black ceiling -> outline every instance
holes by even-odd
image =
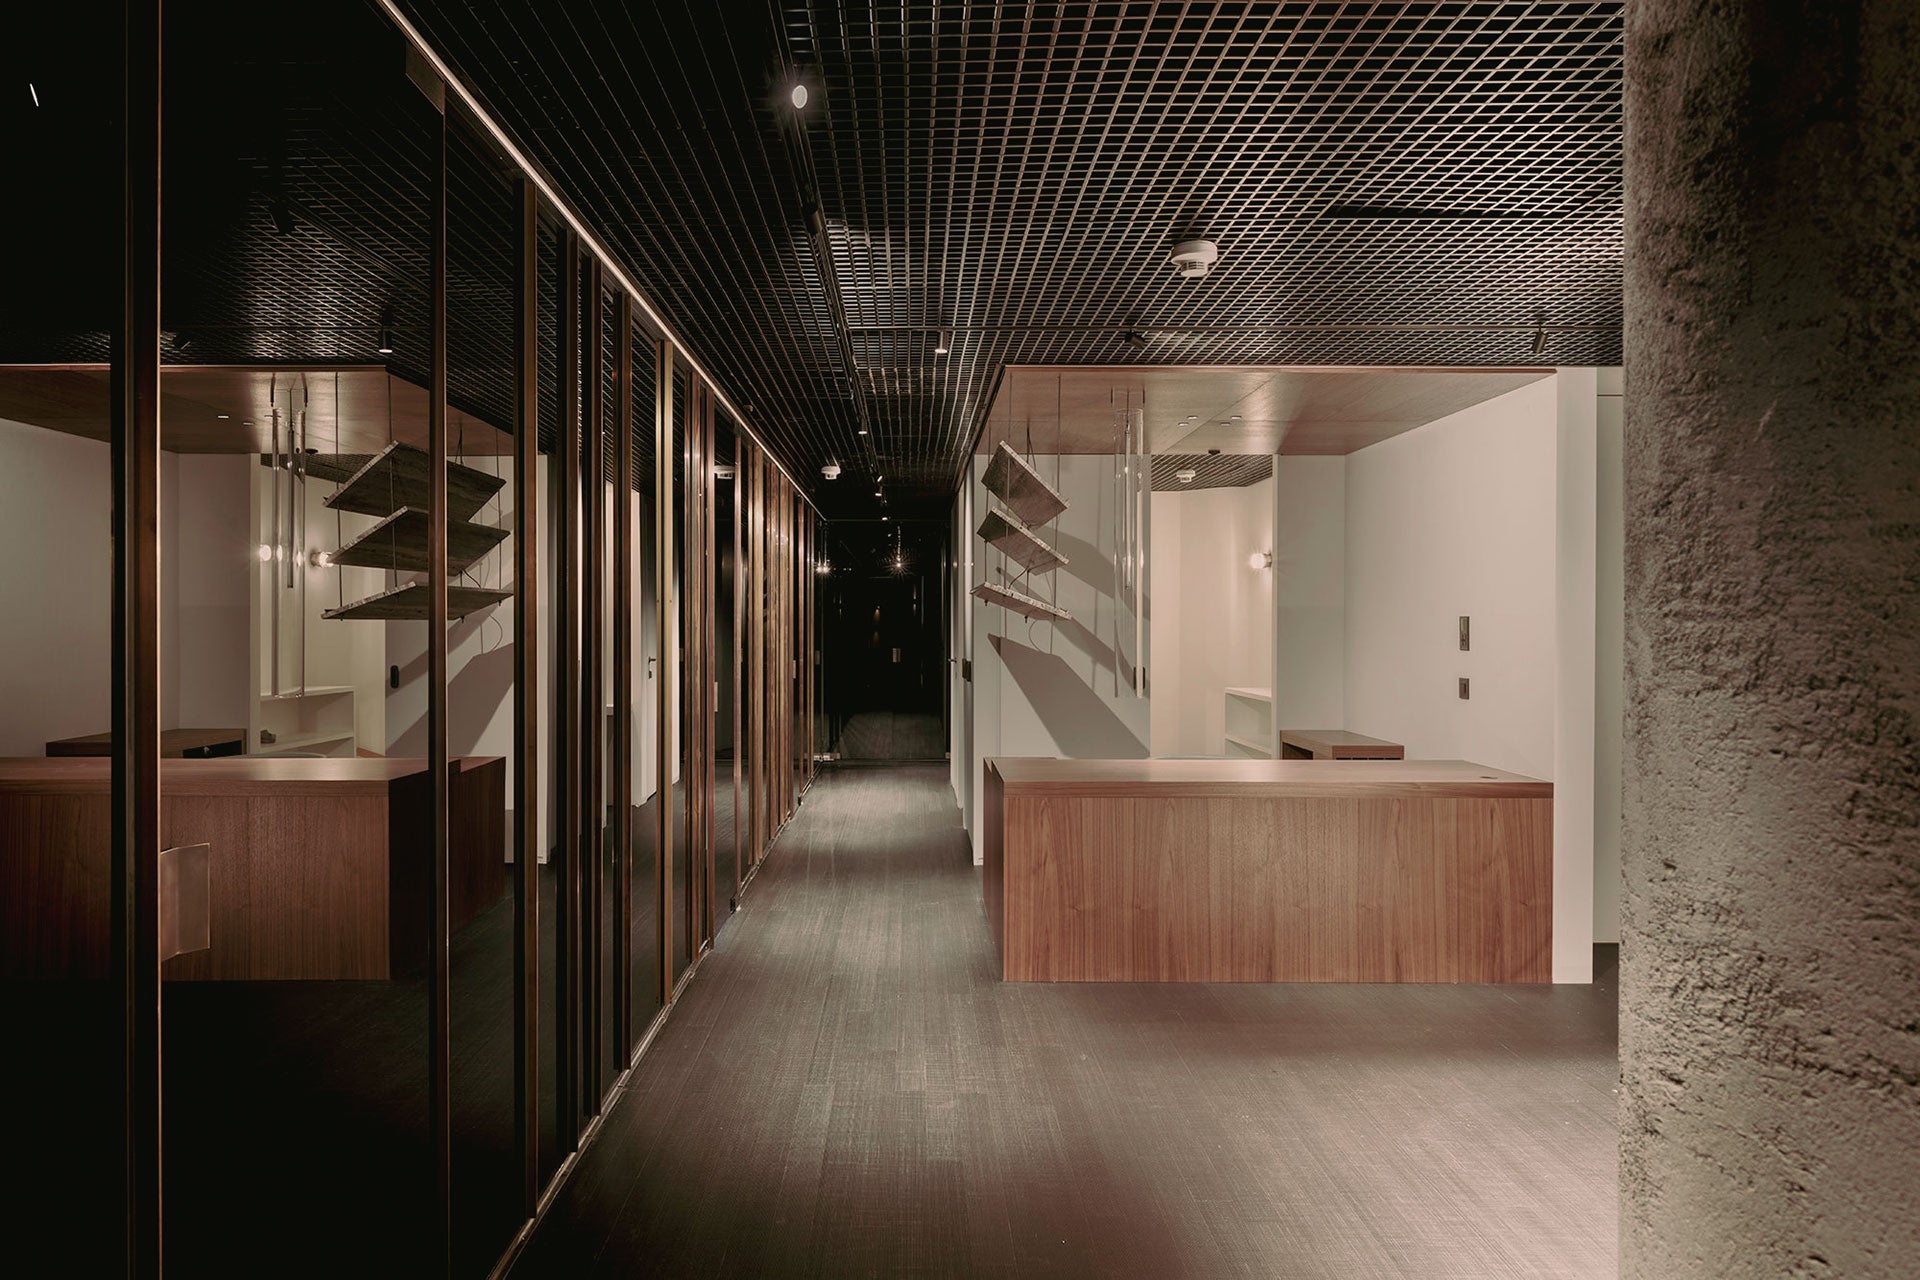
[[[860,468],[883,471],[892,500],[943,499],[1003,363],[1602,364],[1621,358],[1621,4],[1615,3],[803,3],[660,6],[407,1],[411,16],[574,199],[786,456],[807,473],[831,457],[855,469],[825,494],[833,511],[872,505]],[[1222,262],[1205,281],[1179,282],[1165,264],[1171,243],[1199,235],[1219,242]],[[805,215],[816,189],[830,258],[826,288]],[[797,119],[782,96],[794,73],[813,91]],[[940,329],[952,331],[950,355],[933,354]],[[858,438],[861,397],[874,434]]]
[[[1621,358],[1620,3],[747,3],[641,6],[617,0],[405,0],[403,9],[570,199],[796,473],[811,480],[829,458],[849,468],[837,484],[813,484],[828,513],[872,514],[872,475],[882,472],[895,516],[943,504],[1003,364],[1610,364]],[[274,7],[213,0],[169,8],[168,273],[162,324],[188,341],[170,360],[363,359],[390,308],[399,368],[422,366],[426,104],[401,75],[399,42],[366,0],[312,0]],[[42,101],[1,103],[20,179],[47,198],[6,203],[16,266],[0,311],[0,360],[97,358],[113,231],[98,195],[105,82],[80,6],[37,6],[15,30],[7,83],[38,76]],[[504,411],[511,213],[506,176],[485,148],[459,139],[452,155],[453,386],[474,412]],[[1172,242],[1199,235],[1219,242],[1222,262],[1206,280],[1179,282],[1165,263]],[[794,75],[813,91],[804,113],[784,105]]]

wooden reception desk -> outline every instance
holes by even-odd
[[[161,767],[163,847],[207,843],[210,947],[165,961],[162,974],[169,979],[380,979],[423,967],[431,939],[431,791],[425,760],[398,758],[243,758],[165,759]],[[109,969],[109,759],[95,757],[0,759],[0,978],[103,977]],[[501,757],[452,761],[449,899],[455,930],[501,897],[505,886],[505,768]]]
[[[1552,784],[1461,761],[1087,760],[996,758],[985,761],[984,898],[1003,979],[1040,981],[1547,982],[1551,980]]]

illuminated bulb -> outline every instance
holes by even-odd
[[[1248,568],[1256,570],[1270,568],[1272,563],[1272,551],[1255,551],[1248,556]]]
[[[260,544],[257,549],[257,559],[263,563],[271,563],[275,557],[275,549],[267,544]]]
[[[805,108],[809,100],[809,91],[805,83],[795,83],[790,90],[789,99],[794,109],[799,110]]]
[[[317,549],[309,553],[309,562],[312,568],[325,569],[331,566],[330,553]]]

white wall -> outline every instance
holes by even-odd
[[[111,718],[111,473],[107,443],[0,419],[0,526],[18,553],[0,559],[0,639],[0,755],[42,755],[48,740],[108,731]],[[244,726],[247,721],[247,594],[253,545],[247,532],[246,458],[161,454],[161,601],[162,728]]]
[[[1276,459],[1276,534],[1274,541],[1275,642],[1273,683],[1277,723],[1288,728],[1338,728],[1346,726],[1347,564],[1346,554],[1347,462],[1345,457],[1284,456]]]
[[[1618,943],[1621,888],[1620,836],[1622,812],[1621,770],[1624,726],[1624,506],[1622,370],[1615,368],[1598,370],[1596,426],[1596,588],[1594,714],[1595,721],[1594,892],[1594,941]]]
[[[0,755],[42,755],[48,740],[108,731],[111,718],[111,477],[107,444],[0,419],[0,525],[12,549],[0,563],[0,697]]]
[[[1248,555],[1272,549],[1275,483],[1271,478],[1248,486],[1152,493],[1150,581],[1154,588],[1150,618],[1153,660],[1150,706],[1152,751],[1156,755],[1241,755],[1225,743],[1225,687],[1268,685],[1273,668],[1275,573],[1250,567]]]
[[[1118,539],[1113,457],[1043,455],[1031,461],[1072,505],[1040,532],[1070,559],[1067,566],[1027,583],[1028,593],[1057,604],[1073,616],[1070,622],[1034,621],[968,597],[972,613],[973,735],[969,756],[974,823],[980,822],[982,762],[987,757],[1139,758],[1148,755],[1148,700],[1134,695],[1132,681],[1137,645],[1134,615],[1115,574],[1114,557]],[[1003,581],[1004,557],[979,542],[968,529],[973,558],[969,584]],[[972,471],[972,525],[987,511],[989,498],[981,481],[986,459],[976,457]]]
[[[1347,644],[1344,680],[1347,730],[1404,743],[1408,758],[1463,759],[1548,779],[1554,771],[1556,508],[1555,382],[1549,378],[1348,455],[1346,480]],[[1462,654],[1457,648],[1457,617],[1471,616],[1472,650]],[[1471,679],[1471,698],[1457,698],[1456,678]]]

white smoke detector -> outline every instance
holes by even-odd
[[[1175,474],[1175,477],[1180,483],[1185,484],[1191,483],[1197,476],[1197,471],[1191,468],[1179,469]]]
[[[1201,239],[1178,243],[1171,253],[1171,262],[1182,279],[1197,279],[1205,277],[1219,258],[1218,246],[1213,242]]]
[[[831,462],[822,466],[821,471],[823,478],[829,481],[837,479],[841,472],[839,463]]]

